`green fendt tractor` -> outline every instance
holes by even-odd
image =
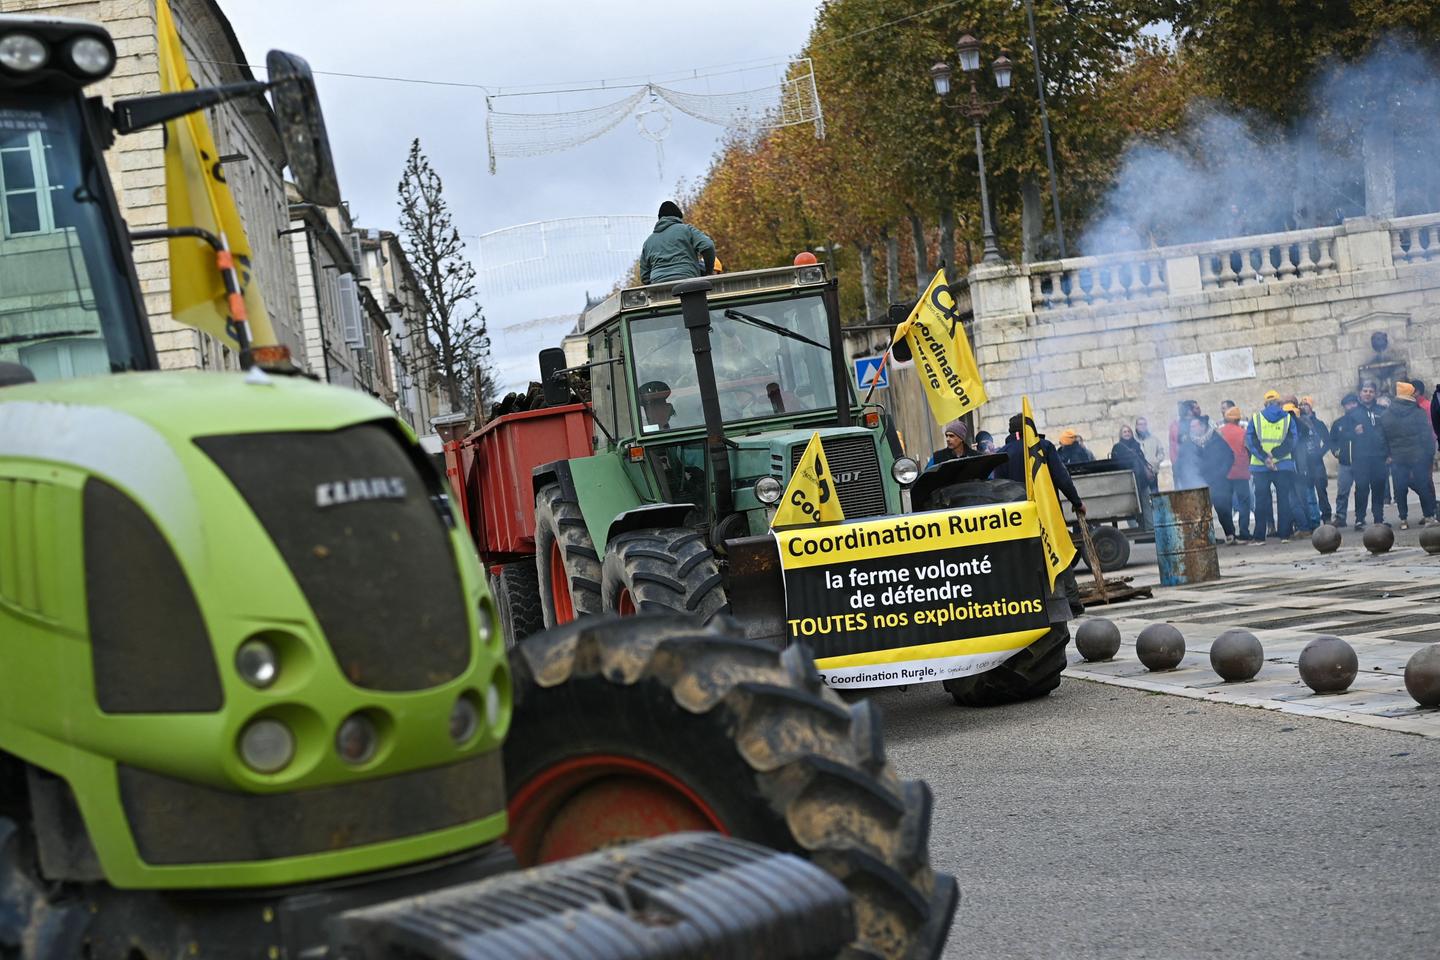
[[[160,373],[104,152],[116,135],[236,98],[271,94],[295,179],[310,201],[338,202],[312,79],[303,60],[272,52],[270,80],[104,104],[83,90],[111,72],[117,48],[101,26],[56,18],[0,16],[0,704],[0,959],[173,960],[193,957],[342,958],[938,956],[955,906],[955,884],[928,867],[929,796],[922,783],[901,783],[885,760],[876,712],[823,691],[808,654],[779,652],[686,618],[595,619],[539,635],[508,654],[475,551],[456,524],[442,482],[393,413],[364,395],[277,373]],[[554,744],[535,732],[525,742],[526,794],[504,788],[501,745],[530,709],[567,719]],[[539,805],[545,816],[528,818],[523,871],[505,841],[507,823]],[[178,223],[146,236],[205,237]],[[567,790],[579,773],[594,790]]]
[[[846,522],[829,532],[852,540],[817,539],[806,548],[835,553],[838,544],[927,533],[918,513],[1024,502],[1024,485],[988,479],[1005,455],[968,456],[922,472],[905,452],[883,407],[857,402],[842,345],[834,280],[816,264],[733,273],[621,290],[583,315],[589,362],[567,369],[560,349],[542,352],[541,370],[555,416],[573,417],[576,404],[566,405],[565,379],[587,372],[594,429],[556,459],[535,463],[531,478],[511,470],[515,489],[491,500],[534,500],[533,564],[513,546],[486,549],[496,524],[481,522],[475,532],[494,574],[502,615],[521,634],[534,622],[508,612],[539,609],[547,627],[582,615],[662,610],[735,618],[750,639],[779,648],[801,639],[811,646],[827,683],[842,687],[908,683],[938,678],[960,705],[996,705],[1045,695],[1059,685],[1068,639],[1069,605],[1047,584],[1033,518],[1023,538],[1011,531],[952,539],[953,548],[929,555],[941,568],[984,572],[927,595],[922,569],[909,569],[909,555],[925,553],[926,545],[876,556],[854,547],[854,565],[837,565],[826,590],[796,590],[805,575],[789,573],[771,524],[803,453],[817,431]],[[486,440],[513,419],[515,429],[533,429],[540,410],[503,417],[469,440],[484,458]],[[888,591],[856,588],[866,583],[897,586],[908,598],[946,596],[946,600],[888,603],[887,629],[877,629]],[[922,661],[927,665],[879,672],[864,667]],[[465,470],[450,468],[463,497]],[[451,462],[466,444],[451,444]]]

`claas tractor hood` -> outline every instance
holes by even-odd
[[[439,480],[385,407],[356,392],[255,372],[248,375],[169,372],[14,386],[0,391],[0,552],[0,741],[19,758],[67,780],[105,879],[119,887],[244,886],[325,878],[436,856],[498,838],[505,828],[499,748],[509,717],[509,678],[503,645],[473,551],[456,530]]]

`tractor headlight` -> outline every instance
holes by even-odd
[[[74,41],[69,47],[69,58],[78,70],[91,76],[98,77],[107,73],[113,65],[113,57],[109,48],[96,37],[81,37]]]
[[[49,51],[45,44],[36,37],[23,33],[12,33],[0,39],[0,65],[18,73],[28,73],[39,69],[45,65],[49,57]]]
[[[271,685],[278,675],[278,655],[272,646],[264,640],[252,638],[244,642],[239,648],[236,654],[236,670],[245,681],[256,688],[263,689]]]
[[[914,483],[920,472],[918,464],[915,460],[907,457],[900,457],[895,460],[891,469],[892,477],[901,485],[907,487]]]
[[[363,713],[356,713],[344,719],[337,732],[335,742],[337,753],[343,761],[352,765],[361,765],[373,759],[379,747],[379,733],[374,722]]]
[[[452,739],[456,745],[463,745],[473,738],[479,727],[479,713],[471,693],[463,693],[456,701],[449,716],[449,731]]]
[[[484,646],[488,644],[494,631],[494,612],[491,600],[483,597],[479,604],[477,614],[477,634],[480,645]]]
[[[271,718],[262,718],[251,723],[242,731],[239,741],[239,750],[242,760],[257,773],[268,774],[278,772],[290,763],[295,753],[295,738],[287,726],[279,720]]]
[[[760,502],[769,505],[773,505],[779,501],[783,493],[783,486],[778,479],[772,476],[765,476],[756,481],[753,488],[755,495]]]

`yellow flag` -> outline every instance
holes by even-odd
[[[934,417],[942,425],[963,415],[985,402],[987,395],[956,305],[948,291],[945,274],[942,268],[935,275],[907,319],[896,328],[895,343],[903,336],[907,338]]]
[[[781,527],[829,521],[841,521],[845,519],[836,488],[826,460],[820,436],[816,431],[808,444],[783,495],[771,527]]]
[[[251,253],[237,208],[220,166],[219,153],[203,110],[167,123],[165,154],[167,218],[170,227],[199,227],[221,238],[232,254],[244,305],[230,303],[215,252],[205,240],[187,237],[169,239],[171,310],[174,320],[209,333],[234,350],[240,346],[235,331],[227,323],[243,310],[253,346],[274,346],[277,342],[257,286],[253,283]],[[167,0],[157,0],[160,89],[163,94],[195,89]]]
[[[1037,434],[1033,426],[1033,413],[1027,396],[1022,398],[1022,445],[1026,457],[1024,474],[1027,499],[1036,503],[1040,529],[1042,548],[1045,558],[1050,586],[1053,590],[1056,577],[1069,566],[1076,552],[1068,531],[1055,487]]]

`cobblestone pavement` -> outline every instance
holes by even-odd
[[[1418,546],[1419,528],[1396,532],[1396,544],[1386,555],[1371,555],[1361,546],[1361,533],[1346,528],[1341,548],[1331,555],[1319,555],[1305,538],[1285,545],[1219,547],[1221,581],[1172,589],[1156,586],[1153,599],[1090,607],[1090,614],[1111,618],[1121,630],[1122,649],[1113,661],[1086,664],[1071,647],[1069,676],[1146,690],[1361,724],[1440,738],[1440,710],[1419,708],[1403,687],[1403,671],[1408,658],[1423,644],[1440,642],[1440,555],[1428,555]],[[1298,679],[1297,655],[1309,640],[1320,634],[1341,636],[1356,649],[1361,670],[1348,692],[1316,695]],[[1264,646],[1266,662],[1259,675],[1248,683],[1224,683],[1209,666],[1209,644],[1222,632],[1235,627],[1252,630]],[[1134,655],[1134,640],[1144,625],[1169,621],[1182,631],[1188,648],[1183,662],[1173,671],[1149,672]],[[1137,546],[1123,575],[1135,577],[1135,584],[1159,584],[1152,546]]]

